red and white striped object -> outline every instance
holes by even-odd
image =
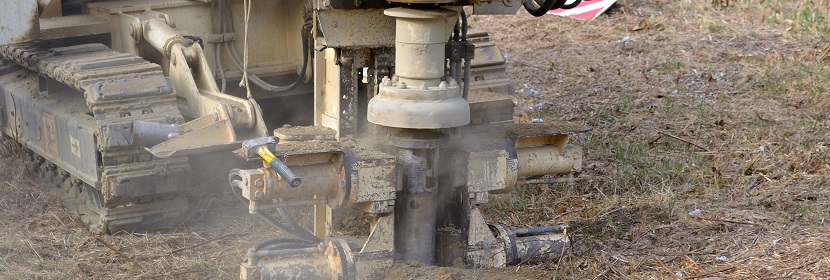
[[[578,6],[571,9],[556,9],[548,11],[549,14],[551,14],[581,19],[592,19],[597,17],[604,12],[614,4],[617,0],[583,0]]]

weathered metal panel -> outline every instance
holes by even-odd
[[[514,15],[519,9],[522,5],[522,1],[516,0],[497,0],[495,1],[480,1],[476,3],[473,7],[473,14],[478,15]]]
[[[8,109],[9,123],[18,125],[12,131],[16,130],[24,133],[17,135],[28,147],[63,169],[68,171],[90,185],[96,186],[99,181],[97,171],[97,155],[94,137],[95,129],[93,117],[85,114],[87,107],[82,97],[68,87],[50,91],[49,98],[41,98],[37,82],[38,76],[31,71],[22,69],[0,77],[0,92],[5,100],[5,105]]]
[[[13,1],[4,1],[2,10],[0,8],[0,45],[26,42],[38,39],[39,35],[38,4],[38,0],[17,0]]]
[[[324,10],[318,11],[319,27],[322,31],[325,38],[325,45],[328,47],[348,47],[352,48],[367,47],[390,47],[394,46],[395,34],[395,19],[384,15],[382,9],[370,9],[368,10]]]

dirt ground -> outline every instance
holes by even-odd
[[[830,209],[830,0],[618,0],[618,4],[602,17],[588,21],[549,16],[534,18],[521,11],[519,16],[472,16],[471,27],[487,29],[508,58],[509,73],[516,83],[517,120],[567,121],[591,126],[594,130],[572,139],[585,148],[584,169],[573,185],[528,185],[495,199],[483,209],[491,222],[533,227],[568,222],[575,224],[573,252],[558,261],[504,269],[474,270],[397,264],[388,279],[682,279],[827,278],[830,274],[830,231],[826,223]],[[26,173],[20,156],[13,151],[4,156],[0,180],[0,279],[154,278],[191,279],[237,279],[238,265],[248,246],[278,233],[254,218],[222,182],[195,182],[203,190],[190,196],[194,211],[181,229],[164,233],[100,236],[89,234],[71,213],[64,211],[58,198]]]

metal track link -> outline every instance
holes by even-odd
[[[36,43],[24,44],[0,46],[0,58],[11,61],[80,92],[96,122],[97,127],[95,139],[100,157],[97,180],[85,182],[45,158],[61,156],[57,154],[42,155],[29,151],[32,165],[29,170],[52,185],[61,186],[65,204],[68,210],[79,214],[86,225],[95,232],[110,233],[153,230],[174,225],[183,219],[187,211],[186,188],[189,184],[190,167],[186,157],[158,160],[132,141],[132,123],[137,120],[164,123],[183,123],[183,118],[178,109],[170,82],[164,75],[160,66],[135,55],[116,52],[101,44],[89,44],[49,49],[40,48]]]
[[[483,90],[508,95],[512,95],[514,91],[512,83],[507,75],[506,68],[506,60],[503,52],[490,39],[489,34],[484,30],[472,29],[468,31],[468,39],[475,47],[475,56],[471,63],[471,76],[472,80],[471,87],[472,90]]]

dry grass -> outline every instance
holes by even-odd
[[[498,26],[491,36],[508,53],[510,75],[521,82],[516,100],[523,111],[519,117],[574,121],[592,126],[595,130],[575,139],[585,146],[587,160],[581,183],[571,186],[528,186],[489,205],[487,213],[501,223],[528,225],[573,221],[578,225],[575,251],[566,260],[541,266],[555,271],[558,277],[582,279],[587,278],[652,279],[709,277],[714,276],[736,279],[759,278],[806,278],[830,276],[830,233],[824,219],[830,217],[830,154],[828,150],[830,89],[830,1],[694,1],[668,1],[622,0],[610,14],[589,22],[554,17],[541,20],[522,15],[519,19],[488,16],[475,18],[472,23],[480,27]],[[701,216],[693,217],[687,213],[701,208]],[[531,88],[541,93],[529,95]]]
[[[73,214],[66,211],[57,194],[29,175],[19,153],[4,153],[7,162],[0,169],[0,237],[0,279],[205,279],[232,279],[238,277],[238,266],[247,248],[261,239],[278,233],[247,214],[247,208],[238,201],[225,186],[200,182],[200,186],[208,189],[203,193],[190,196],[192,211],[186,228],[172,229],[166,232],[145,234],[141,233],[98,236],[91,234]]]

